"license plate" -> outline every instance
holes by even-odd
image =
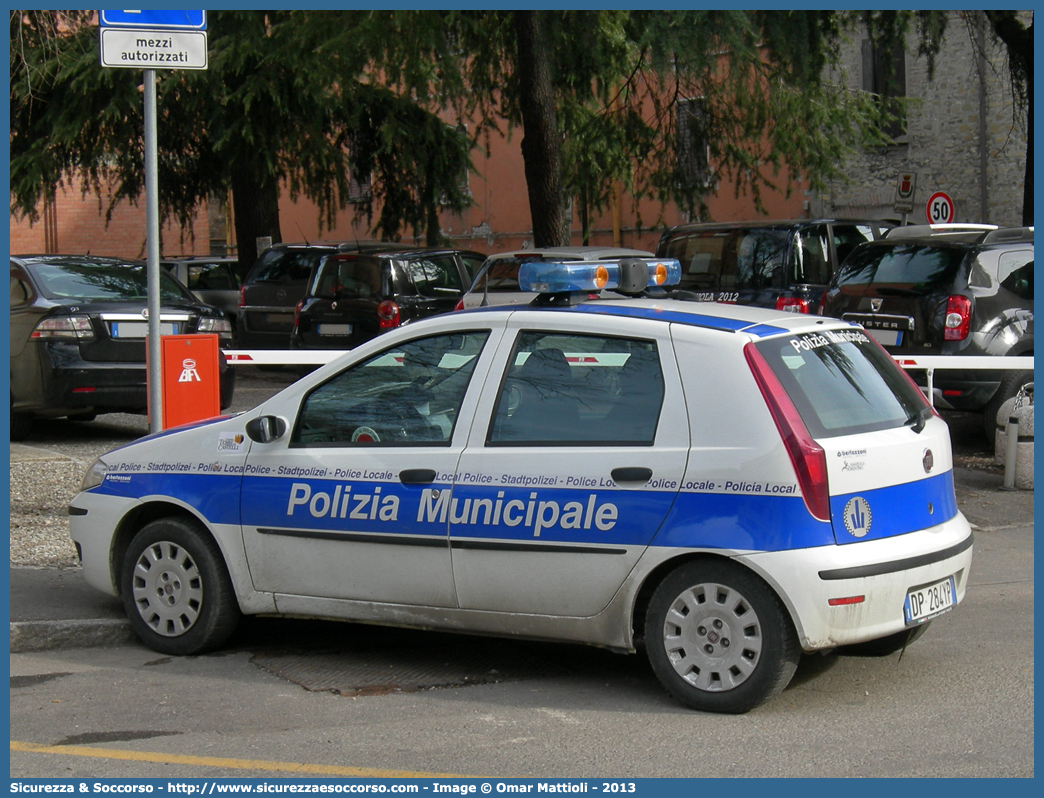
[[[293,314],[284,314],[272,313],[267,315],[267,322],[270,324],[293,324]]]
[[[955,582],[953,575],[931,584],[909,589],[904,604],[904,617],[907,625],[914,625],[922,623],[953,608],[956,602]]]
[[[111,322],[111,334],[113,338],[145,338],[148,333],[148,322]],[[178,331],[175,323],[165,323],[161,322],[159,326],[161,335],[176,335]]]
[[[352,334],[352,325],[348,324],[321,324],[317,327],[319,335],[329,335],[344,336]]]
[[[866,332],[876,340],[883,346],[897,346],[902,344],[902,331],[890,330],[882,330],[866,328]]]

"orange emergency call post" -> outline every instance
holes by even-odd
[[[220,385],[218,336],[210,334],[164,335],[160,339],[161,365],[161,399],[162,405],[161,428],[165,429],[220,415]]]

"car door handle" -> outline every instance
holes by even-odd
[[[611,470],[611,475],[614,482],[636,482],[647,483],[652,477],[653,473],[652,469],[643,467],[622,467]]]
[[[400,481],[404,484],[431,484],[435,479],[436,475],[436,471],[432,469],[407,469],[400,472],[399,475]]]

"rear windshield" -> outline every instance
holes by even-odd
[[[263,282],[306,283],[313,267],[323,255],[327,254],[330,250],[302,250],[275,249],[264,252],[252,268],[247,280],[248,283]]]
[[[875,244],[856,248],[838,272],[837,283],[844,294],[864,296],[922,296],[942,291],[949,291],[960,271],[967,254],[967,249],[932,245],[903,244],[894,246]]]
[[[927,407],[917,390],[887,353],[861,330],[850,328],[776,338],[758,343],[756,347],[765,358],[794,404],[813,437],[824,438],[899,427],[910,422]]]
[[[62,261],[58,262],[33,264],[32,271],[39,281],[42,294],[49,299],[76,299],[84,302],[119,301],[146,302],[148,297],[146,265],[142,263],[107,263]],[[195,301],[168,272],[160,270],[160,298],[166,300]]]
[[[728,231],[682,232],[668,240],[658,253],[662,257],[675,258],[681,263],[682,276],[679,289],[757,289],[781,286],[786,270],[786,260],[790,231],[777,229],[741,229]]]

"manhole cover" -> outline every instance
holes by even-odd
[[[345,696],[374,695],[538,678],[563,673],[561,666],[531,655],[512,646],[500,646],[486,643],[466,646],[457,645],[416,648],[367,649],[358,651],[261,653],[254,656],[251,661],[272,673],[300,685],[310,691],[331,691]]]

